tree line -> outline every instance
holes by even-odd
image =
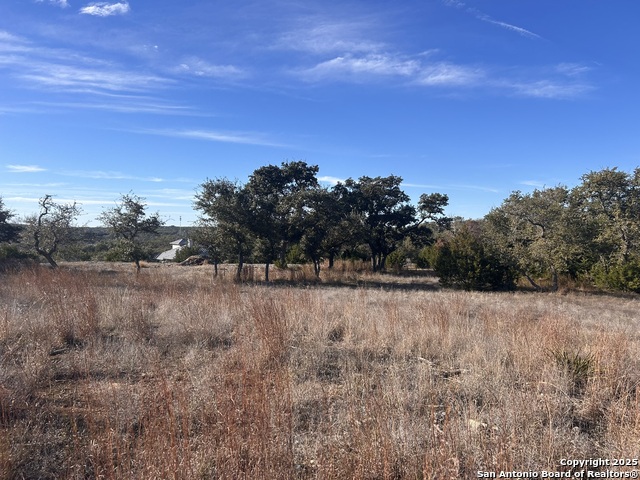
[[[513,289],[520,278],[537,291],[558,289],[559,279],[563,278],[607,289],[640,292],[640,167],[630,173],[611,168],[586,173],[581,178],[581,183],[573,188],[559,186],[537,189],[530,193],[512,192],[499,207],[492,209],[482,220],[461,222],[457,227],[435,243],[428,252],[429,259],[445,284],[457,285],[469,289]]]
[[[448,203],[448,196],[439,193],[421,195],[417,206],[411,205],[409,196],[400,188],[403,179],[394,175],[373,178],[364,176],[356,180],[350,178],[330,188],[320,187],[317,177],[318,167],[299,161],[284,163],[280,166],[268,165],[254,171],[245,184],[225,178],[204,181],[196,196],[195,207],[201,214],[200,243],[206,245],[214,262],[233,256],[237,264],[236,277],[240,278],[243,264],[248,255],[265,265],[265,280],[269,281],[269,266],[274,263],[281,266],[287,264],[287,256],[295,256],[313,263],[315,274],[319,275],[322,262],[326,259],[331,269],[334,259],[341,255],[361,255],[370,260],[373,271],[384,271],[388,257],[408,238],[423,246],[431,241],[433,232],[427,222],[445,224],[444,208]]]
[[[422,194],[416,206],[401,188],[402,180],[399,176],[350,178],[329,188],[320,186],[317,177],[318,167],[301,161],[264,166],[255,170],[244,183],[226,178],[208,179],[200,185],[194,200],[194,207],[201,215],[193,235],[198,251],[205,248],[212,263],[236,263],[235,277],[240,280],[245,262],[264,263],[267,282],[271,265],[284,266],[288,263],[311,262],[318,277],[323,264],[332,269],[335,258],[359,258],[369,261],[373,271],[402,268],[409,258],[419,266],[433,268],[443,284],[468,289],[491,290],[511,290],[522,280],[536,290],[557,290],[561,279],[570,279],[610,289],[640,292],[640,168],[629,173],[610,168],[584,174],[575,188],[560,186],[538,189],[530,193],[514,192],[482,219],[468,220],[447,217],[444,212],[448,202],[448,196],[440,193]],[[38,213],[27,217],[18,225],[10,222],[12,215],[0,200],[0,241],[6,244],[20,237],[28,239],[31,250],[44,257],[53,267],[59,246],[69,239],[71,227],[81,211],[77,204],[59,205],[48,194],[40,202]],[[110,258],[134,261],[138,269],[148,253],[140,239],[142,234],[156,232],[163,223],[158,213],[148,214],[143,198],[130,194],[122,196],[116,207],[103,212],[97,219],[115,235]]]

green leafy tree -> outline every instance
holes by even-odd
[[[73,240],[73,230],[74,222],[81,213],[81,209],[77,203],[61,204],[54,201],[52,195],[46,195],[38,201],[40,209],[38,213],[28,216],[24,219],[25,227],[23,231],[23,236],[32,249],[39,255],[45,258],[54,269],[58,267],[55,256],[61,246]]]
[[[19,227],[8,222],[14,217],[13,213],[5,207],[2,197],[0,197],[0,243],[7,242],[13,242],[18,240],[20,231]]]
[[[584,269],[589,271],[589,275],[597,286],[619,290],[638,291],[638,282],[637,275],[640,256],[640,168],[636,168],[632,173],[620,171],[615,168],[609,168],[583,175],[581,184],[574,188],[571,193],[571,204],[576,216],[588,231],[590,235],[584,242],[588,249]]]
[[[248,226],[257,239],[257,254],[265,262],[265,281],[269,281],[269,266],[276,258],[281,266],[286,264],[286,254],[290,246],[299,242],[303,234],[303,228],[297,220],[300,216],[298,210],[305,207],[303,200],[307,191],[319,188],[316,176],[319,167],[309,165],[301,161],[296,162],[285,162],[280,166],[269,165],[255,170],[249,179],[246,188],[249,197],[251,218]]]
[[[202,213],[201,222],[201,228],[206,232],[202,236],[201,242],[207,242],[216,251],[216,255],[221,256],[227,251],[237,258],[237,268],[235,276],[236,282],[241,280],[245,256],[252,250],[254,238],[250,228],[252,218],[250,210],[251,206],[247,191],[242,185],[224,178],[209,180],[202,184],[200,191],[196,194],[195,207]]]
[[[587,224],[593,234],[591,246],[594,254],[604,268],[621,263],[640,253],[640,168],[635,169],[631,174],[612,168],[588,173],[582,177],[582,184],[573,189],[571,199],[576,211],[583,223]]]
[[[359,218],[361,223],[360,233],[362,242],[368,245],[371,253],[372,267],[374,271],[384,270],[387,256],[399,247],[405,237],[411,233],[431,234],[430,230],[417,230],[428,220],[438,221],[441,225],[445,226],[443,211],[448,202],[448,196],[441,194],[422,195],[417,210],[409,201],[409,196],[401,189],[402,177],[391,175],[387,177],[362,177],[357,181],[348,178],[343,184],[336,185],[335,189]]]
[[[195,245],[206,253],[209,262],[213,264],[214,268],[214,277],[218,276],[219,265],[223,260],[225,256],[225,239],[221,229],[201,219],[198,225],[192,233],[192,238]]]
[[[313,263],[315,275],[319,278],[322,261],[329,257],[330,269],[333,265],[333,260],[339,251],[342,245],[349,241],[349,237],[351,230],[346,217],[345,209],[334,192],[326,189],[309,189],[298,196],[299,204],[295,210],[296,214],[293,220],[296,226],[301,232],[299,239],[299,245],[306,258]]]
[[[569,190],[563,186],[533,191],[530,195],[517,191],[513,192],[500,207],[494,209],[485,217],[487,224],[487,234],[495,245],[502,250],[503,255],[510,258],[518,267],[520,272],[536,290],[542,290],[542,286],[534,278],[542,275],[550,277],[552,291],[558,290],[558,274],[573,272],[584,254],[584,245],[580,237],[586,230],[575,217],[569,203]]]
[[[98,218],[101,223],[112,231],[118,240],[115,249],[121,257],[135,263],[136,270],[139,274],[141,268],[140,261],[148,257],[149,252],[140,241],[140,234],[145,233],[155,234],[165,222],[160,219],[159,213],[148,215],[146,209],[145,199],[131,193],[120,196],[120,200],[115,207],[104,211]]]
[[[349,178],[342,184],[338,184],[335,188],[348,203],[361,222],[361,241],[369,246],[373,271],[383,270],[387,256],[395,249],[404,236],[404,228],[415,221],[415,208],[410,204],[408,195],[399,188],[403,178],[391,175],[387,177],[360,177],[358,181]]]
[[[519,275],[516,266],[504,259],[483,234],[481,225],[472,222],[468,222],[449,237],[439,239],[434,246],[430,247],[431,253],[429,260],[439,278],[440,283],[444,286],[452,286],[469,290],[499,291],[515,289],[517,279]]]

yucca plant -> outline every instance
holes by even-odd
[[[571,386],[570,391],[572,395],[579,395],[583,393],[589,378],[593,375],[594,371],[595,358],[593,354],[584,354],[580,352],[570,352],[566,350],[556,350],[549,352],[555,361],[557,366],[567,374],[571,381]]]

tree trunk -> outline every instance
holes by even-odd
[[[141,269],[140,261],[139,259],[135,259],[136,273],[137,274],[139,274]]]
[[[539,292],[542,291],[542,287],[535,282],[526,272],[523,271],[521,272],[533,287],[535,290]]]
[[[314,267],[314,271],[316,278],[319,278],[320,276],[321,262],[319,259],[314,259],[316,260],[313,260]]]
[[[551,288],[552,292],[557,292],[559,287],[558,284],[558,274],[555,268],[551,267],[552,273],[552,286]]]
[[[328,257],[328,269],[333,269],[334,265],[334,257],[335,257],[333,253],[330,253]]]
[[[45,251],[39,250],[38,249],[38,253],[42,255],[54,269],[58,268],[58,265],[53,258],[51,254]]]
[[[270,263],[268,262],[266,263],[265,264],[265,282],[269,283],[269,269]]]
[[[372,255],[372,262],[373,272],[377,272],[381,270],[384,266],[384,261],[386,257],[381,254],[376,254]]]
[[[242,273],[244,262],[244,256],[242,252],[241,251],[238,255],[238,265],[236,273],[235,280],[238,283],[240,283],[242,279]]]
[[[217,278],[218,276],[218,263],[215,259],[214,261],[214,278]]]

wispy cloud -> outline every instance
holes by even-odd
[[[294,73],[307,82],[332,81],[348,81],[360,83],[375,81],[382,79],[395,79],[407,84],[431,87],[475,86],[486,82],[487,73],[480,67],[462,65],[434,60],[430,61],[426,56],[409,57],[397,54],[372,54],[359,57],[351,55],[341,56],[318,64],[312,67]]]
[[[65,171],[55,172],[60,175],[75,177],[93,179],[116,180],[134,180],[148,182],[160,183],[166,181],[162,178],[156,177],[146,177],[136,176],[116,171],[90,170],[69,170]]]
[[[424,66],[420,70],[420,72],[415,81],[416,84],[427,86],[465,86],[476,85],[484,81],[486,75],[484,71],[478,67],[474,67],[442,62]]]
[[[138,130],[137,133],[201,140],[217,142],[242,144],[275,147],[289,147],[289,145],[277,142],[269,138],[269,136],[262,133],[250,132],[235,132],[191,129],[179,130],[154,130]]]
[[[39,3],[47,2],[60,7],[62,8],[66,8],[70,6],[68,2],[68,0],[35,0]]]
[[[583,74],[591,69],[578,64],[562,64],[552,67],[527,68],[526,71],[515,68],[505,70],[490,66],[468,65],[442,61],[432,58],[433,55],[408,57],[400,54],[373,54],[363,56],[347,55],[334,58],[306,68],[291,72],[302,80],[309,83],[335,82],[368,83],[383,82],[393,86],[410,85],[434,88],[449,88],[482,89],[487,92],[504,95],[552,99],[568,99],[580,97],[594,90],[593,86],[582,79]]]
[[[524,37],[540,39],[541,37],[537,34],[523,28],[505,22],[499,21],[493,19],[488,15],[477,12],[476,17],[481,20],[501,27],[514,32]]]
[[[443,3],[448,6],[462,10],[480,20],[500,27],[516,33],[522,36],[534,39],[538,39],[542,38],[537,34],[526,29],[509,23],[497,20],[486,14],[474,7],[470,7],[462,1],[458,0],[443,0]]]
[[[99,103],[95,102],[33,102],[33,104],[54,109],[84,109],[101,110],[122,113],[133,113],[131,114],[144,113],[162,115],[195,116],[204,116],[204,114],[196,111],[193,107],[165,104],[160,101],[137,99],[131,96],[122,96],[122,99],[112,98],[110,102]],[[4,110],[0,107],[0,114]]]
[[[111,62],[104,61],[94,58],[80,55],[76,52],[60,49],[55,49],[33,43],[27,39],[19,37],[4,31],[0,31],[0,69],[5,69],[17,80],[16,85],[33,87],[38,86],[61,91],[93,93],[108,92],[136,92],[165,87],[176,81],[156,74],[121,68]]]
[[[80,9],[80,14],[86,14],[96,16],[104,17],[114,15],[122,15],[127,13],[130,11],[130,7],[127,2],[115,3],[111,4],[104,2],[96,2],[84,7]]]
[[[9,164],[11,165],[6,165],[6,169],[10,172],[17,173],[33,173],[46,171],[46,169],[42,167],[35,165],[21,165]]]
[[[375,26],[368,22],[360,20],[346,21],[314,16],[297,19],[297,25],[283,33],[277,40],[274,47],[281,49],[301,51],[313,54],[328,54],[337,53],[344,54],[348,53],[355,54],[371,53],[385,50],[385,43],[369,39],[374,36]]]
[[[188,57],[181,62],[174,70],[175,73],[192,75],[200,77],[235,79],[244,78],[248,76],[248,72],[242,68],[232,65],[225,65],[213,64],[196,57]]]
[[[566,82],[545,79],[527,82],[518,82],[520,81],[505,82],[505,86],[519,96],[549,99],[570,99],[580,97],[594,90],[594,86],[583,83],[578,83]]]
[[[541,181],[529,180],[525,180],[525,181],[518,182],[522,185],[538,188],[545,188],[547,185],[547,183]]]
[[[390,76],[409,77],[415,75],[420,69],[420,63],[414,60],[382,54],[373,54],[361,57],[350,55],[341,56],[320,63],[312,67],[296,72],[304,79],[314,81],[325,79],[336,80],[354,80],[358,81],[383,76]]]
[[[561,74],[566,76],[573,77],[580,76],[592,70],[592,68],[588,66],[582,64],[576,63],[562,63],[556,66],[556,71]]]
[[[445,187],[433,184],[424,184],[410,183],[404,182],[401,184],[403,187],[410,188],[414,188],[435,189],[441,189]]]
[[[168,79],[151,74],[146,75],[139,73],[106,67],[101,69],[72,65],[64,65],[45,62],[32,63],[29,70],[16,75],[24,81],[54,88],[81,90],[93,89],[95,91],[144,91],[150,88],[165,86],[172,82]]]

